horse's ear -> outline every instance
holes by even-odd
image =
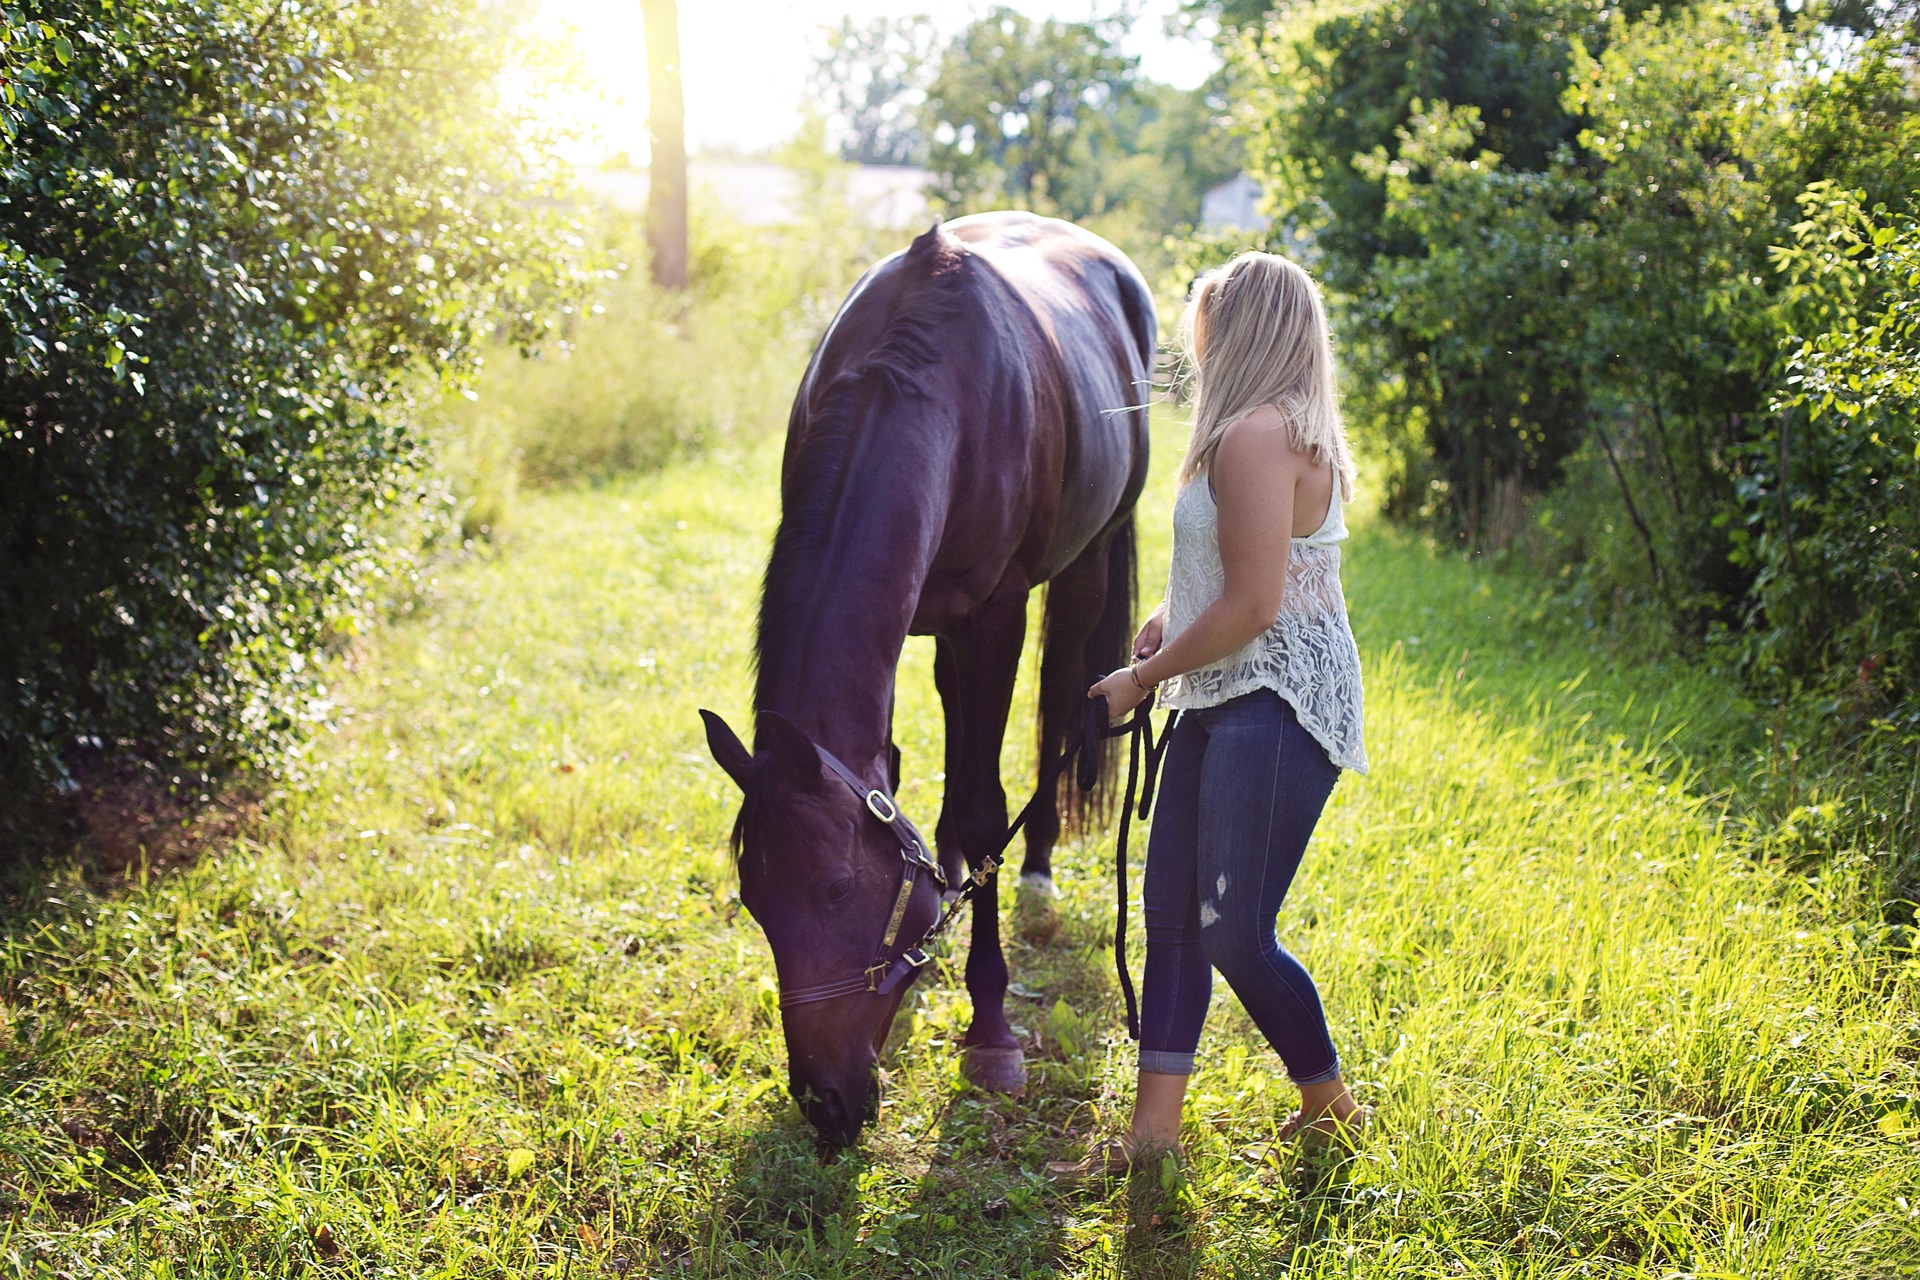
[[[813,741],[798,725],[780,713],[768,710],[760,713],[756,723],[756,753],[770,754],[781,776],[792,785],[808,788],[820,783],[823,777],[822,765],[818,750]]]
[[[752,756],[736,734],[718,714],[702,708],[699,713],[705,725],[707,741],[714,759],[742,790],[746,789],[751,771]]]
[[[911,242],[906,254],[907,258],[915,261],[938,257],[944,249],[945,236],[942,221],[937,217],[926,232],[918,236]]]

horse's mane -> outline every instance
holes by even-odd
[[[966,253],[936,226],[915,240],[896,266],[899,281],[891,300],[893,309],[876,343],[862,358],[839,371],[795,406],[789,426],[789,454],[782,489],[782,514],[765,574],[755,648],[756,710],[767,706],[769,647],[774,638],[794,635],[817,596],[813,572],[841,507],[856,446],[884,395],[900,401],[929,401],[924,375],[940,360],[939,329],[961,311],[962,297],[957,270]]]

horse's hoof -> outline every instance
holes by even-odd
[[[1051,875],[1044,873],[1023,873],[1020,878],[1019,885],[1021,898],[1032,897],[1037,899],[1054,900],[1061,896]]]
[[[1023,1052],[1019,1047],[969,1046],[965,1049],[962,1064],[963,1073],[970,1082],[984,1091],[1005,1094],[1017,1093],[1024,1087],[1027,1077]]]

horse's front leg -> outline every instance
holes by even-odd
[[[999,757],[1025,632],[1025,589],[999,591],[966,625],[941,638],[935,673],[946,717],[948,773],[943,807],[936,831],[944,861],[957,846],[969,870],[977,870],[1000,851],[1007,820],[1007,803],[999,772]],[[1025,1084],[1024,1056],[1003,1007],[1009,976],[1000,939],[996,880],[988,880],[972,902],[971,941],[965,976],[974,1016],[965,1038],[964,1072],[978,1087],[1009,1093]]]

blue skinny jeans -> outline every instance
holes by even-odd
[[[1281,696],[1264,688],[1207,708],[1182,711],[1170,735],[1152,821],[1143,891],[1147,946],[1142,992],[1139,1068],[1147,1072],[1190,1075],[1211,994],[1211,971],[1217,967],[1298,1085],[1331,1081],[1340,1071],[1317,989],[1304,967],[1277,942],[1276,917],[1339,771]]]

